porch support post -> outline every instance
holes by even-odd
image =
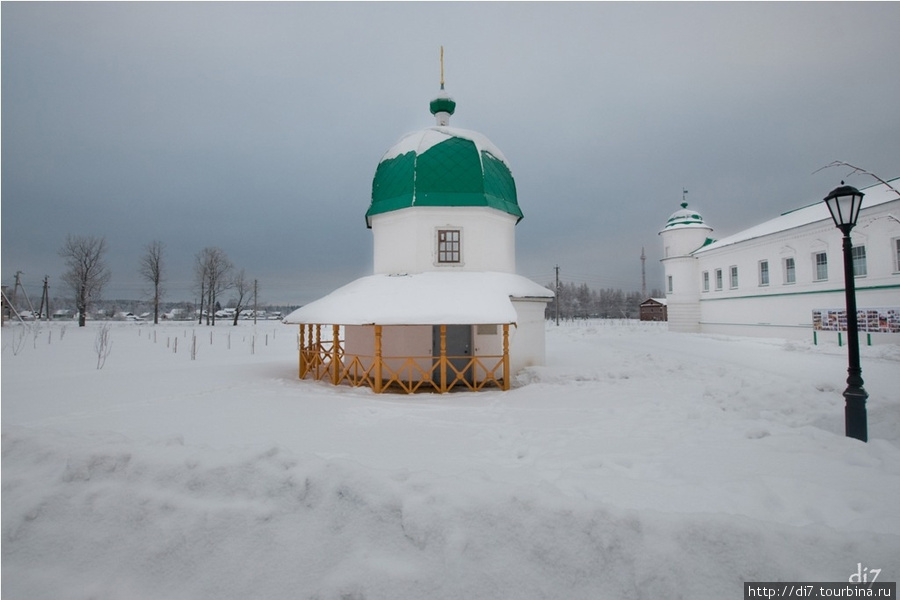
[[[315,337],[314,346],[311,342],[311,346],[314,350],[315,354],[315,370],[314,377],[316,380],[320,380],[321,374],[321,369],[324,363],[324,357],[322,353],[321,336],[321,324],[315,324]],[[310,340],[312,343],[312,330],[310,330]]]
[[[303,379],[306,371],[305,348],[304,344],[305,324],[300,323],[299,328],[298,346],[299,352],[299,378]]]
[[[332,382],[334,385],[338,385],[340,381],[340,375],[339,346],[340,341],[339,338],[339,325],[332,325],[333,335],[332,358]]]
[[[439,360],[440,378],[440,393],[444,393],[447,392],[447,367],[446,344],[446,325],[441,324],[440,327],[440,356]]]
[[[374,386],[375,393],[381,393],[383,384],[382,379],[382,325],[374,325],[375,343]]]
[[[509,346],[509,324],[504,322],[503,327],[503,377],[502,390],[506,391],[510,389],[510,369]]]

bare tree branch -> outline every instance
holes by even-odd
[[[68,235],[64,245],[59,251],[59,255],[65,259],[65,263],[68,269],[62,276],[63,281],[71,287],[74,293],[76,308],[79,314],[79,327],[85,326],[86,315],[91,302],[99,298],[103,288],[108,282],[111,276],[104,259],[106,248],[105,238],[92,236],[76,236]]]
[[[878,176],[864,169],[842,161],[833,161],[833,162],[816,170],[811,174],[815,174],[825,169],[833,167],[846,167],[853,170],[844,177],[848,177],[857,173],[861,173],[872,177],[900,196],[900,192],[889,183]]]
[[[164,270],[163,256],[164,246],[162,242],[158,241],[154,241],[146,246],[145,253],[140,260],[139,271],[142,277],[152,284],[153,288],[154,324],[158,324],[159,316],[159,306],[165,290],[162,285]]]
[[[247,306],[252,293],[252,283],[246,278],[244,269],[241,269],[235,276],[232,281],[232,287],[236,295],[236,300],[235,311],[232,325],[236,326],[241,313]]]
[[[206,247],[197,254],[195,266],[195,275],[201,290],[201,321],[202,319],[202,307],[205,299],[207,310],[207,325],[215,325],[215,314],[217,297],[222,292],[230,287],[232,283],[228,275],[234,267],[222,249],[215,247]]]

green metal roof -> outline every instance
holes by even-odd
[[[443,94],[431,101],[429,106],[432,114],[435,114],[439,112],[446,112],[451,115],[454,113],[456,104],[454,100],[447,95]]]
[[[672,214],[667,221],[664,230],[682,227],[707,227],[702,217],[697,211],[687,209],[688,204],[684,201],[681,205],[681,209]]]
[[[377,168],[372,187],[372,202],[366,214],[367,226],[371,226],[370,216],[414,206],[485,206],[506,212],[521,220],[523,214],[518,205],[514,179],[508,166],[483,136],[445,127],[433,127],[408,136],[388,152]]]

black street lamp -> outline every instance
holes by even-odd
[[[864,194],[852,186],[846,186],[842,180],[842,185],[829,193],[824,200],[838,229],[843,233],[843,249],[849,365],[848,370],[847,387],[843,394],[845,401],[845,432],[847,437],[851,437],[867,442],[867,425],[866,402],[868,395],[863,386],[860,363],[858,332],[858,323],[855,292],[855,280],[850,232],[856,224]]]

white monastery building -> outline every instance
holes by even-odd
[[[673,331],[715,333],[840,342],[846,331],[842,234],[835,226],[825,202],[819,201],[717,241],[709,237],[713,230],[698,212],[684,203],[669,219],[660,233],[662,239],[669,327]],[[851,232],[859,328],[862,343],[900,342],[900,194],[895,189],[900,178],[860,190],[865,194],[856,227]]]
[[[376,168],[366,223],[373,233],[375,274],[357,280],[289,314],[283,322],[300,325],[300,377],[372,387],[376,391],[447,391],[455,387],[476,390],[489,386],[509,389],[511,377],[522,367],[544,364],[544,312],[553,292],[515,273],[515,226],[523,218],[509,164],[499,149],[481,134],[448,126],[457,104],[444,90],[443,81],[439,95],[429,105],[437,124],[405,136],[385,153]]]

